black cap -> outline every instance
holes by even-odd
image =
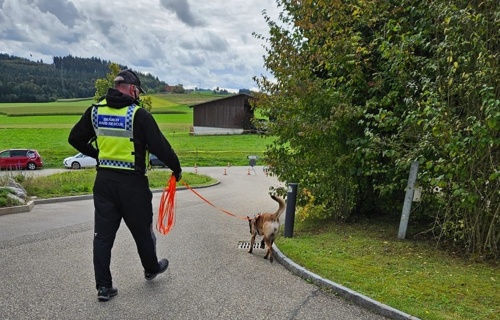
[[[138,87],[141,93],[147,93],[142,89],[140,80],[136,73],[129,69],[127,69],[119,72],[114,80],[115,83],[125,83],[134,85]]]

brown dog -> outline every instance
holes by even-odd
[[[267,252],[263,259],[267,259],[269,257],[270,262],[273,263],[273,253],[272,246],[274,242],[275,238],[280,226],[279,220],[280,216],[285,209],[285,201],[282,199],[272,194],[271,198],[279,203],[279,209],[274,213],[263,213],[257,214],[254,218],[250,219],[248,216],[249,222],[250,232],[252,236],[251,239],[250,248],[247,252],[252,253],[254,244],[255,244],[255,239],[257,235],[263,236],[263,239],[261,243],[261,248],[264,248],[264,242],[267,247]]]

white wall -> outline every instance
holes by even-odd
[[[241,134],[243,133],[243,129],[220,128],[212,127],[205,127],[193,126],[192,129],[192,134],[195,135],[222,135],[237,134]]]

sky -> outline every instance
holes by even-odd
[[[280,12],[274,0],[68,0],[0,0],[0,52],[32,60],[52,64],[54,56],[63,57],[68,55],[84,58],[94,57],[124,65],[139,72],[152,74],[170,85],[182,84],[187,90],[196,87],[210,89],[218,88],[233,91],[240,89],[258,89],[252,77],[264,75],[269,77],[270,73],[264,68],[265,42],[254,37],[252,33],[268,35],[268,26],[262,13],[264,9],[275,22]]]

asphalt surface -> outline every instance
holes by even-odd
[[[93,203],[91,199],[50,203],[36,203],[30,212],[0,216],[0,319],[312,319],[386,319],[362,306],[366,297],[358,296],[349,301],[344,294],[320,288],[314,278],[307,281],[293,273],[298,267],[281,254],[277,262],[271,263],[263,258],[265,251],[257,248],[252,255],[237,246],[240,241],[250,241],[248,221],[230,216],[209,205],[189,190],[178,189],[176,196],[176,223],[169,235],[157,234],[157,250],[159,258],[169,258],[169,269],[152,281],[145,280],[133,239],[123,222],[119,229],[113,250],[111,267],[114,283],[120,293],[108,302],[98,302],[94,282],[92,259],[93,217]],[[280,185],[274,178],[265,176],[260,166],[251,170],[247,167],[196,168],[198,173],[208,175],[220,181],[217,185],[196,190],[218,207],[243,217],[277,209],[277,204],[269,196],[269,187]],[[153,201],[156,222],[160,193],[155,193]],[[405,315],[390,309],[392,317],[403,319]],[[184,171],[195,171],[191,168]]]

